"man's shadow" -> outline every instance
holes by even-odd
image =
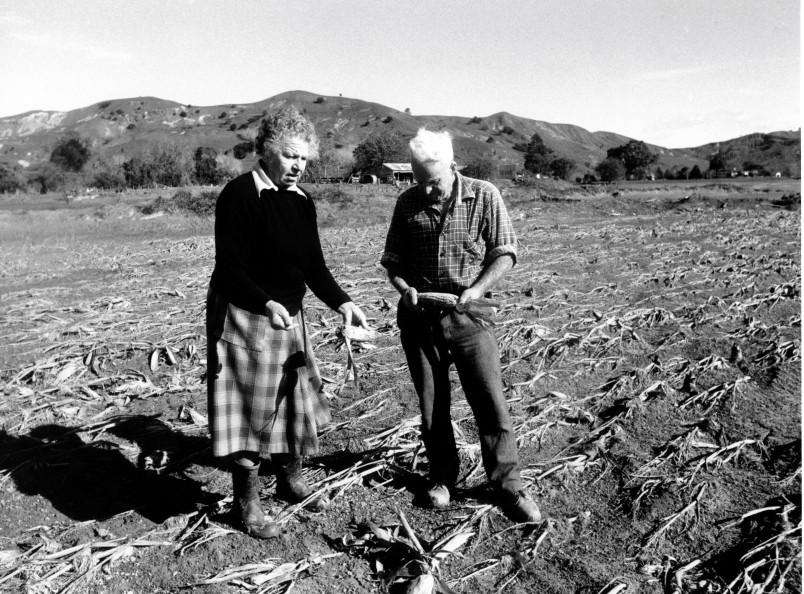
[[[190,437],[175,431],[155,417],[132,416],[109,420],[115,423],[104,431],[137,444],[140,452],[137,464],[130,461],[118,444],[99,435],[94,441],[85,441],[79,436],[80,430],[53,424],[40,426],[23,435],[12,435],[0,429],[0,472],[8,473],[20,492],[27,495],[40,495],[49,500],[57,510],[75,521],[99,520],[127,511],[133,511],[158,524],[172,516],[192,512],[222,498],[203,490],[202,484],[185,476],[183,472],[191,462],[213,466],[207,437]]]

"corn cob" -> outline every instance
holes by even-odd
[[[458,297],[450,293],[432,292],[418,293],[418,304],[423,307],[427,308],[448,310],[456,307],[458,301]],[[464,305],[464,310],[473,310],[478,308],[501,307],[501,303],[484,298],[478,298],[466,302]]]
[[[450,293],[432,292],[424,292],[422,293],[418,293],[418,304],[423,307],[434,309],[453,309],[456,305],[458,301],[458,297]]]
[[[363,328],[355,326],[340,326],[338,329],[338,333],[344,338],[358,342],[369,342],[375,340],[377,337],[377,333],[373,330]]]

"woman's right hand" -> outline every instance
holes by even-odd
[[[293,319],[289,314],[286,308],[280,303],[272,300],[267,302],[265,306],[266,314],[272,327],[276,329],[288,329],[293,326]]]

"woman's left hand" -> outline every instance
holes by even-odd
[[[349,326],[353,324],[361,327],[368,330],[368,327],[366,317],[362,311],[357,305],[350,301],[343,304],[338,308],[338,312],[343,316],[343,322],[345,326]]]

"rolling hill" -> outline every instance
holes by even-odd
[[[786,176],[800,176],[801,150],[801,134],[800,130],[793,132],[776,132],[768,134],[751,134],[727,141],[709,144],[692,149],[693,154],[708,160],[711,155],[719,153],[722,157],[726,169],[739,170],[763,169],[770,172],[781,172]]]
[[[611,132],[590,132],[578,126],[538,121],[503,112],[481,117],[414,115],[382,105],[352,98],[325,96],[303,91],[289,91],[256,103],[197,106],[151,97],[108,100],[69,112],[34,111],[0,119],[0,163],[27,168],[48,159],[55,143],[64,132],[76,132],[89,141],[93,153],[106,158],[125,159],[154,144],[169,142],[195,149],[200,146],[210,147],[221,153],[230,151],[239,143],[252,138],[258,121],[266,111],[293,103],[311,118],[319,134],[343,162],[350,162],[354,148],[374,130],[390,128],[410,137],[424,124],[431,129],[447,128],[454,136],[457,162],[464,164],[481,155],[486,155],[521,166],[524,155],[513,148],[515,144],[526,142],[536,131],[557,155],[567,157],[578,164],[576,176],[588,171],[605,156],[608,149],[626,143],[631,138]],[[671,149],[649,145],[659,156],[658,167],[698,167],[707,170],[710,155],[725,146],[733,147],[734,159],[746,161],[762,159],[781,170],[795,156],[795,172],[799,172],[800,132],[750,136],[749,137],[689,149]],[[764,137],[773,137],[770,146]]]

